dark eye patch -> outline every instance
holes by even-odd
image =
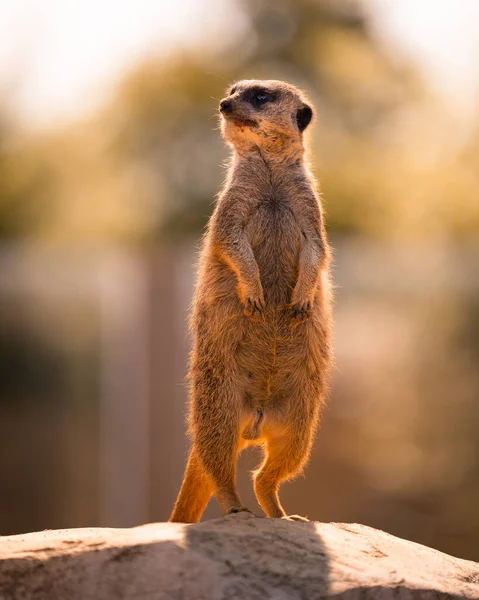
[[[246,90],[242,95],[242,99],[246,101],[251,103],[255,108],[258,108],[264,104],[269,102],[273,102],[277,98],[277,94],[267,89],[260,87],[253,87]]]
[[[236,91],[237,90],[236,86],[233,86],[229,92],[228,96],[229,95],[233,95]]]

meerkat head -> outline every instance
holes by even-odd
[[[271,152],[284,152],[286,146],[302,146],[303,133],[313,118],[313,109],[302,92],[292,85],[281,81],[271,80],[244,80],[236,83],[230,87],[225,98],[220,102],[219,109],[221,116],[221,128],[224,139],[238,150],[246,150],[256,147],[267,149]]]

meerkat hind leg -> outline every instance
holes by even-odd
[[[243,506],[236,491],[236,488],[234,484],[227,484],[217,488],[215,495],[224,514],[232,514],[242,512],[251,512],[249,509]]]
[[[296,515],[287,515],[280,502],[278,493],[281,482],[291,478],[300,472],[309,455],[311,442],[310,435],[306,434],[301,440],[294,439],[292,431],[289,435],[284,433],[267,440],[266,457],[259,469],[254,474],[254,487],[257,500],[268,517],[297,521],[308,521],[307,518]]]
[[[236,478],[236,463],[239,452],[239,447],[233,454],[231,460],[227,460],[221,467],[214,471],[213,478],[216,483],[216,488],[215,495],[219,503],[223,514],[233,514],[243,512],[254,514],[253,512],[243,505],[237,493],[235,480]]]
[[[214,421],[214,415],[208,415],[205,410],[202,415],[202,420],[198,419],[196,440],[199,456],[214,486],[214,493],[224,514],[236,513],[249,510],[242,505],[236,489],[236,463],[241,444],[239,436],[238,425],[234,418],[224,418],[221,424],[216,423],[213,428],[211,425]]]

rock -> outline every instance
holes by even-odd
[[[349,600],[360,599],[423,599],[456,598],[479,599],[479,564],[456,558],[362,525],[334,523],[306,523],[258,518],[246,513],[239,514],[192,525],[161,523],[126,529],[93,528],[49,531],[0,538],[0,600],[111,600],[119,598],[140,600],[263,599],[313,599],[330,598]]]

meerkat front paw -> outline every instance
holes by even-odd
[[[244,314],[249,317],[254,321],[258,321],[264,316],[265,306],[264,297],[260,296],[255,297],[249,296],[245,299],[244,308]]]
[[[309,300],[306,301],[294,302],[291,306],[292,315],[294,320],[296,324],[298,324],[312,317],[312,302]]]

